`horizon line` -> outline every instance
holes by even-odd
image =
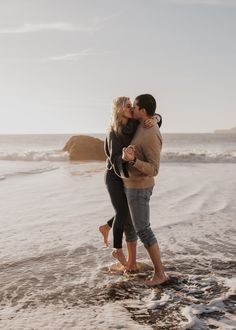
[[[106,131],[102,131],[104,132],[58,132],[54,133],[46,132],[37,133],[33,132],[29,132],[19,133],[20,132],[12,133],[0,133],[0,136],[7,135],[82,135],[101,134],[106,134]],[[161,131],[162,134],[223,134],[225,133],[218,133],[214,131],[206,131],[200,132],[194,131],[190,132],[170,131]],[[230,133],[231,134],[230,132],[226,132],[225,134]]]

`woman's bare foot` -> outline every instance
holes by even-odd
[[[146,280],[145,283],[146,285],[151,286],[160,285],[165,283],[168,279],[169,278],[165,275],[161,276],[161,277],[156,275],[155,273],[154,275],[150,280]]]
[[[103,235],[104,243],[108,248],[109,243],[108,238],[110,229],[111,229],[109,225],[107,224],[103,225],[102,224],[99,228],[100,233]]]
[[[112,252],[112,256],[118,260],[125,268],[127,264],[127,262],[125,256],[123,252],[122,248],[120,249],[114,249]]]
[[[123,271],[124,275],[128,274],[127,275],[131,274],[135,274],[139,273],[139,269],[138,268],[134,269],[126,269],[125,267],[124,273]]]
[[[132,273],[132,272],[134,273],[139,271],[139,270],[136,263],[134,264],[129,264],[127,261],[127,265],[125,267],[124,272],[127,273]]]

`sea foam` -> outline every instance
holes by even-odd
[[[164,152],[161,154],[161,158],[162,162],[183,162],[210,163],[236,163],[236,153],[235,151],[229,152],[223,152],[201,151],[192,152],[186,151],[181,151],[179,152]]]
[[[1,152],[0,155],[0,160],[21,161],[67,161],[69,160],[69,156],[67,152],[64,152],[60,150],[54,150],[38,151],[30,150],[30,151],[10,152]]]
[[[226,152],[199,151],[189,151],[167,152],[163,151],[161,154],[161,162],[176,162],[181,163],[185,162],[192,163],[236,163],[236,151]],[[60,150],[46,150],[41,151],[35,150],[25,150],[27,151],[7,152],[0,152],[0,160],[21,161],[58,161],[62,162],[65,161],[69,161],[69,156],[68,152],[64,152]]]

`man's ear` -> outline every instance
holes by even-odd
[[[147,109],[143,108],[139,110],[143,113],[142,114],[146,115],[146,110]]]

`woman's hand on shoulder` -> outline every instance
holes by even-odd
[[[144,128],[152,128],[156,126],[157,125],[157,121],[155,117],[151,117],[153,118],[146,119],[144,122]]]
[[[161,124],[160,126],[161,120],[161,116],[159,114],[155,114],[154,116],[150,118],[145,120],[144,123],[144,128],[151,128],[156,126],[157,124],[160,128]]]

